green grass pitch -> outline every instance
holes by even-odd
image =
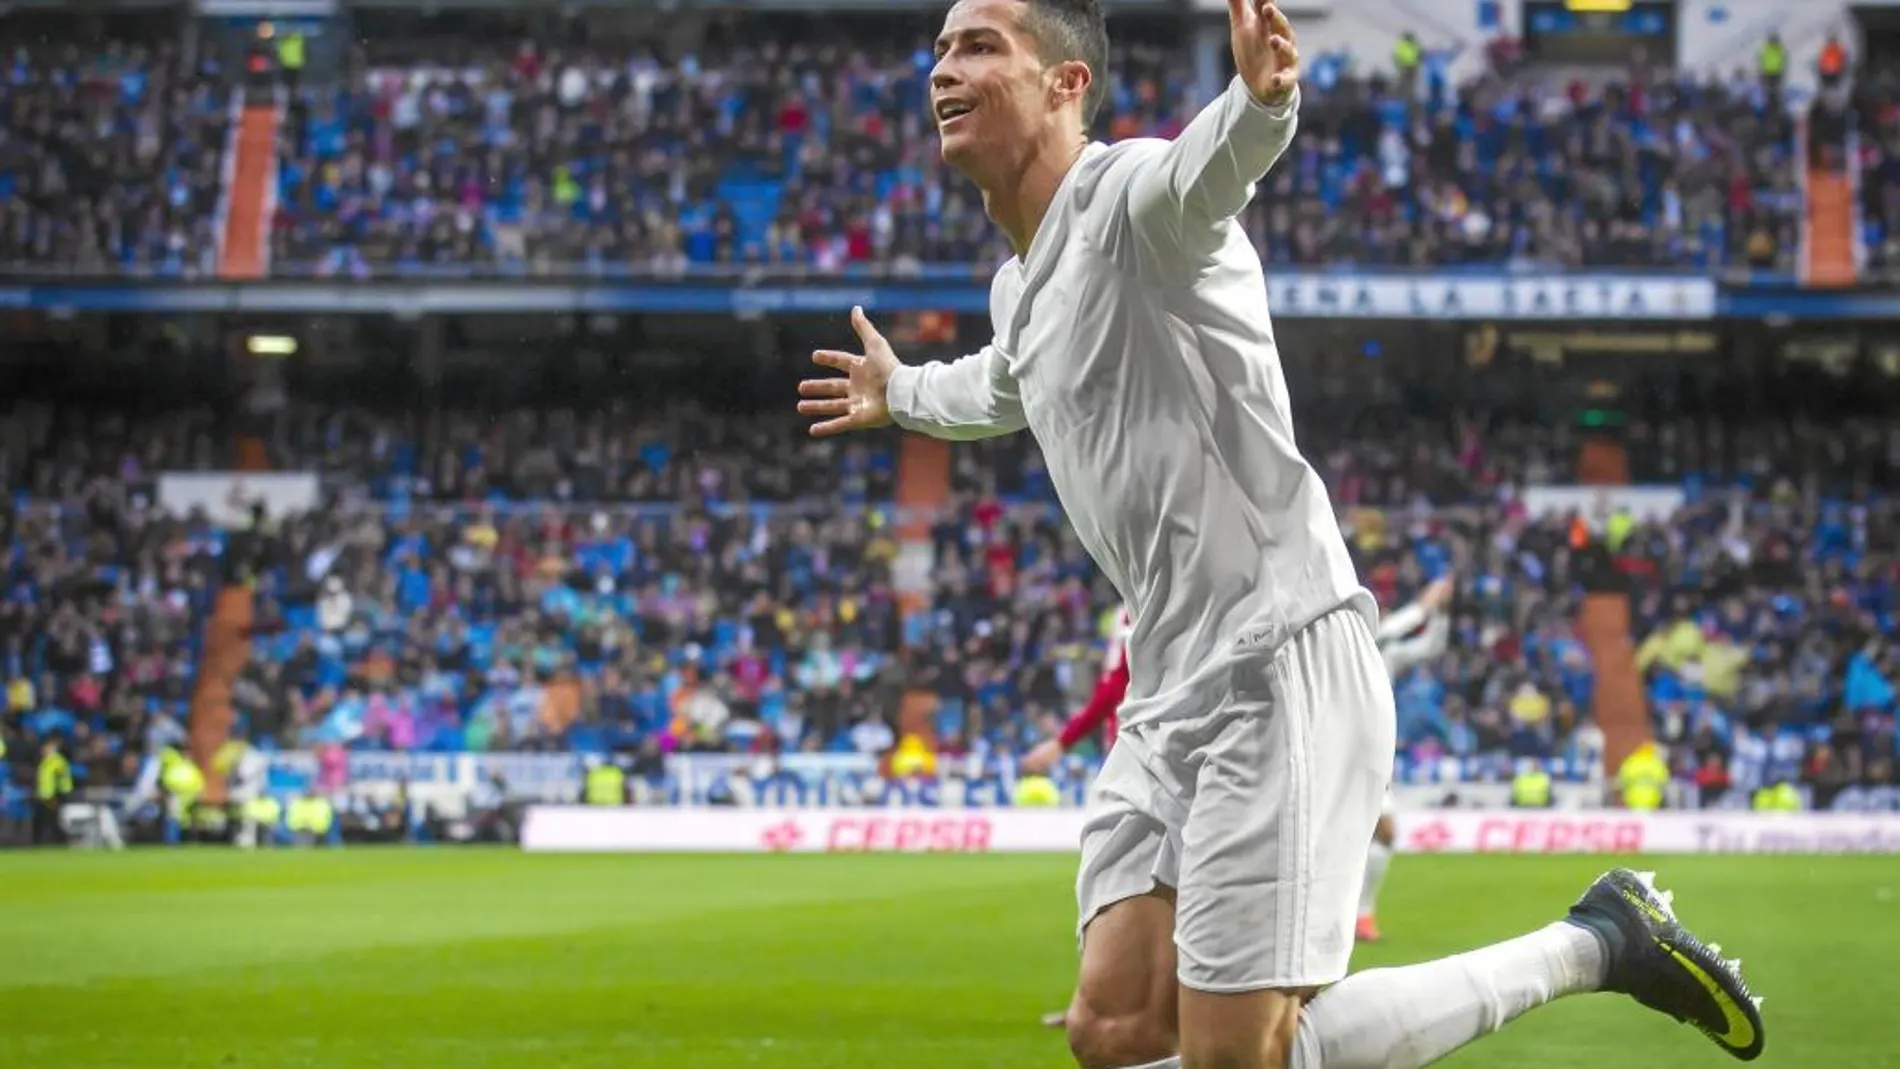
[[[1073,974],[1071,858],[1058,856],[528,856],[505,850],[357,850],[247,855],[229,851],[0,854],[0,1066],[9,1069],[294,1067],[669,1069],[1057,1069],[1069,1064],[1060,1035],[1037,1027],[1037,1016],[1064,1003]],[[1743,957],[1755,988],[1767,996],[1768,1050],[1760,1065],[1794,1069],[1900,1068],[1900,859],[1890,858],[1651,858],[1689,925]],[[1388,943],[1360,953],[1355,966],[1406,963],[1508,936],[1554,919],[1606,863],[1602,858],[1401,857],[1394,863],[1382,916]],[[1706,1039],[1611,996],[1591,996],[1544,1009],[1443,1064],[1461,1069],[1692,1069],[1730,1064]]]

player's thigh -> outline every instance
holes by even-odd
[[[1302,1008],[1316,989],[1266,990],[1232,993],[1215,993],[1183,988],[1180,994],[1181,1057],[1183,1069],[1284,1069],[1291,1064]]]
[[[1071,1049],[1082,1069],[1119,1069],[1156,1062],[1175,1053],[1179,1032],[1176,957],[1173,939],[1174,890],[1159,885],[1147,893],[1115,902],[1092,918],[1085,929],[1077,988],[1067,1015],[1066,1026]]]
[[[1368,625],[1354,612],[1335,612],[1295,636],[1274,655],[1237,661],[1227,702],[1194,739],[1195,788],[1181,835],[1176,931],[1180,979],[1185,987],[1212,994],[1305,990],[1342,979],[1351,950],[1366,851],[1390,774],[1394,727],[1389,688]]]

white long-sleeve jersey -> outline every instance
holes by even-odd
[[[1130,687],[1120,714],[1123,724],[1207,712],[1224,695],[1230,659],[1237,651],[1276,647],[1309,622],[1349,602],[1374,621],[1377,608],[1357,581],[1323,482],[1296,448],[1285,381],[1276,350],[1261,259],[1235,218],[1295,133],[1298,100],[1276,110],[1260,105],[1237,79],[1172,142],[1149,139],[1090,145],[1062,181],[1026,253],[1001,267],[991,286],[992,343],[954,363],[902,368],[891,379],[887,398],[895,423],[946,439],[977,439],[1029,428],[1041,446],[1054,487],[1078,536],[1132,611]]]
[[[1395,680],[1413,667],[1443,655],[1448,645],[1450,621],[1444,612],[1429,612],[1421,605],[1414,603],[1387,615],[1380,622],[1377,634],[1378,644],[1390,676]]]

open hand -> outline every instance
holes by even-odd
[[[893,351],[859,306],[853,308],[850,319],[865,351],[862,355],[832,350],[820,350],[813,353],[813,363],[844,373],[842,377],[808,378],[799,383],[798,413],[822,419],[809,429],[814,438],[888,425],[891,421],[886,394],[891,374],[900,365]]]
[[[1051,739],[1042,742],[1025,754],[1019,763],[1020,770],[1027,775],[1046,775],[1061,759],[1064,752],[1059,740]]]
[[[1258,102],[1271,106],[1285,105],[1292,97],[1299,80],[1299,57],[1295,34],[1288,19],[1273,0],[1229,0],[1232,50],[1238,74]]]

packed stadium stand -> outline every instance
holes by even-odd
[[[423,49],[455,60],[395,61],[366,48],[344,87],[305,91],[290,110],[273,236],[279,260],[330,274],[489,270],[514,272],[684,270],[710,265],[767,265],[834,273],[997,262],[1007,254],[966,182],[938,161],[923,102],[931,56],[929,34],[856,43],[736,37],[669,63],[643,45],[546,49],[531,39]],[[1793,270],[1800,212],[1794,122],[1750,75],[1738,83],[1660,76],[1645,85],[1567,83],[1492,74],[1460,86],[1434,81],[1428,93],[1389,80],[1334,72],[1325,64],[1302,113],[1304,138],[1247,217],[1248,230],[1271,263],[1409,265],[1497,264]],[[1118,54],[1103,132],[1109,137],[1172,136],[1192,114],[1186,45],[1143,44]]]
[[[8,134],[0,143],[0,264],[71,274],[209,275],[215,271],[223,164],[231,110],[231,83],[213,62],[193,60],[176,42],[115,38],[97,41],[14,32],[0,31],[6,73],[0,79],[0,109]]]
[[[194,33],[10,28],[0,94],[0,266],[12,280],[14,386],[0,436],[7,598],[0,615],[6,757],[22,798],[45,738],[63,739],[81,787],[132,787],[151,753],[196,742],[206,700],[229,713],[232,733],[272,752],[621,754],[663,781],[661,757],[690,753],[890,753],[920,732],[938,755],[1004,763],[1044,738],[1087,696],[1117,605],[1063,521],[1033,439],[1022,436],[952,450],[942,500],[924,510],[907,501],[903,436],[814,444],[789,415],[788,357],[839,336],[837,294],[645,308],[575,297],[508,303],[572,280],[870,279],[976,288],[1007,253],[972,189],[940,163],[924,108],[931,23],[891,19],[706,21],[689,47],[632,18],[614,31],[366,11],[357,34],[247,23]],[[1820,179],[1844,183],[1856,269],[1890,264],[1900,186],[1892,78],[1833,79],[1799,102],[1769,73],[1624,63],[1589,75],[1499,46],[1474,66],[1429,55],[1408,69],[1331,51],[1312,62],[1299,140],[1243,219],[1271,273],[1312,284],[1284,327],[1304,449],[1329,484],[1367,585],[1391,609],[1442,575],[1456,578],[1451,652],[1398,680],[1400,778],[1420,783],[1507,779],[1529,758],[1576,782],[1614,781],[1617,746],[1596,718],[1605,668],[1581,621],[1592,593],[1625,591],[1641,715],[1687,798],[1801,781],[1819,806],[1849,787],[1895,786],[1895,513],[1900,437],[1879,415],[1893,395],[1894,351],[1852,327],[1818,338],[1671,294],[1635,315],[1657,327],[1631,350],[1603,316],[1465,311],[1454,278],[1548,280],[1536,300],[1578,301],[1562,271],[1590,272],[1592,293],[1628,276],[1793,284],[1816,261]],[[1102,136],[1173,136],[1217,65],[1177,26],[1118,49]],[[142,312],[138,300],[32,290],[50,280],[138,278],[356,286],[256,312],[240,297]],[[246,473],[309,474],[321,490],[304,508],[220,516],[173,507],[162,477],[198,472],[240,500]],[[1537,497],[1538,488],[1582,483],[1593,441],[1612,438],[1627,482],[1667,492],[1666,510]],[[450,313],[323,314],[408,282],[503,276]],[[937,310],[963,296],[904,309],[905,354],[947,356],[984,329],[979,316]],[[221,592],[245,592],[242,652],[221,701],[204,697]],[[1436,304],[1380,296],[1388,279],[1433,280]],[[920,546],[930,566],[919,584],[904,562]]]
[[[896,19],[843,46],[821,23],[788,21],[767,41],[750,24],[708,33],[701,49],[671,57],[650,38],[608,42],[437,30],[425,37],[368,35],[340,65],[339,79],[286,89],[268,231],[273,262],[284,274],[640,272],[752,264],[837,274],[995,263],[1006,253],[969,185],[938,161],[922,104],[931,32]],[[1303,113],[1304,138],[1247,216],[1247,227],[1270,262],[1284,264],[1584,267],[1795,270],[1802,206],[1795,119],[1751,72],[1731,78],[1661,71],[1606,82],[1494,69],[1455,85],[1439,72],[1421,81],[1355,73],[1349,55],[1321,56]],[[107,38],[99,52],[39,36],[15,49],[0,100],[15,131],[0,162],[3,258],[63,272],[214,273],[226,208],[221,183],[241,66],[170,43]],[[1179,31],[1118,49],[1104,136],[1171,136],[1192,115],[1192,63]],[[1869,164],[1869,225],[1879,225],[1892,177]]]

